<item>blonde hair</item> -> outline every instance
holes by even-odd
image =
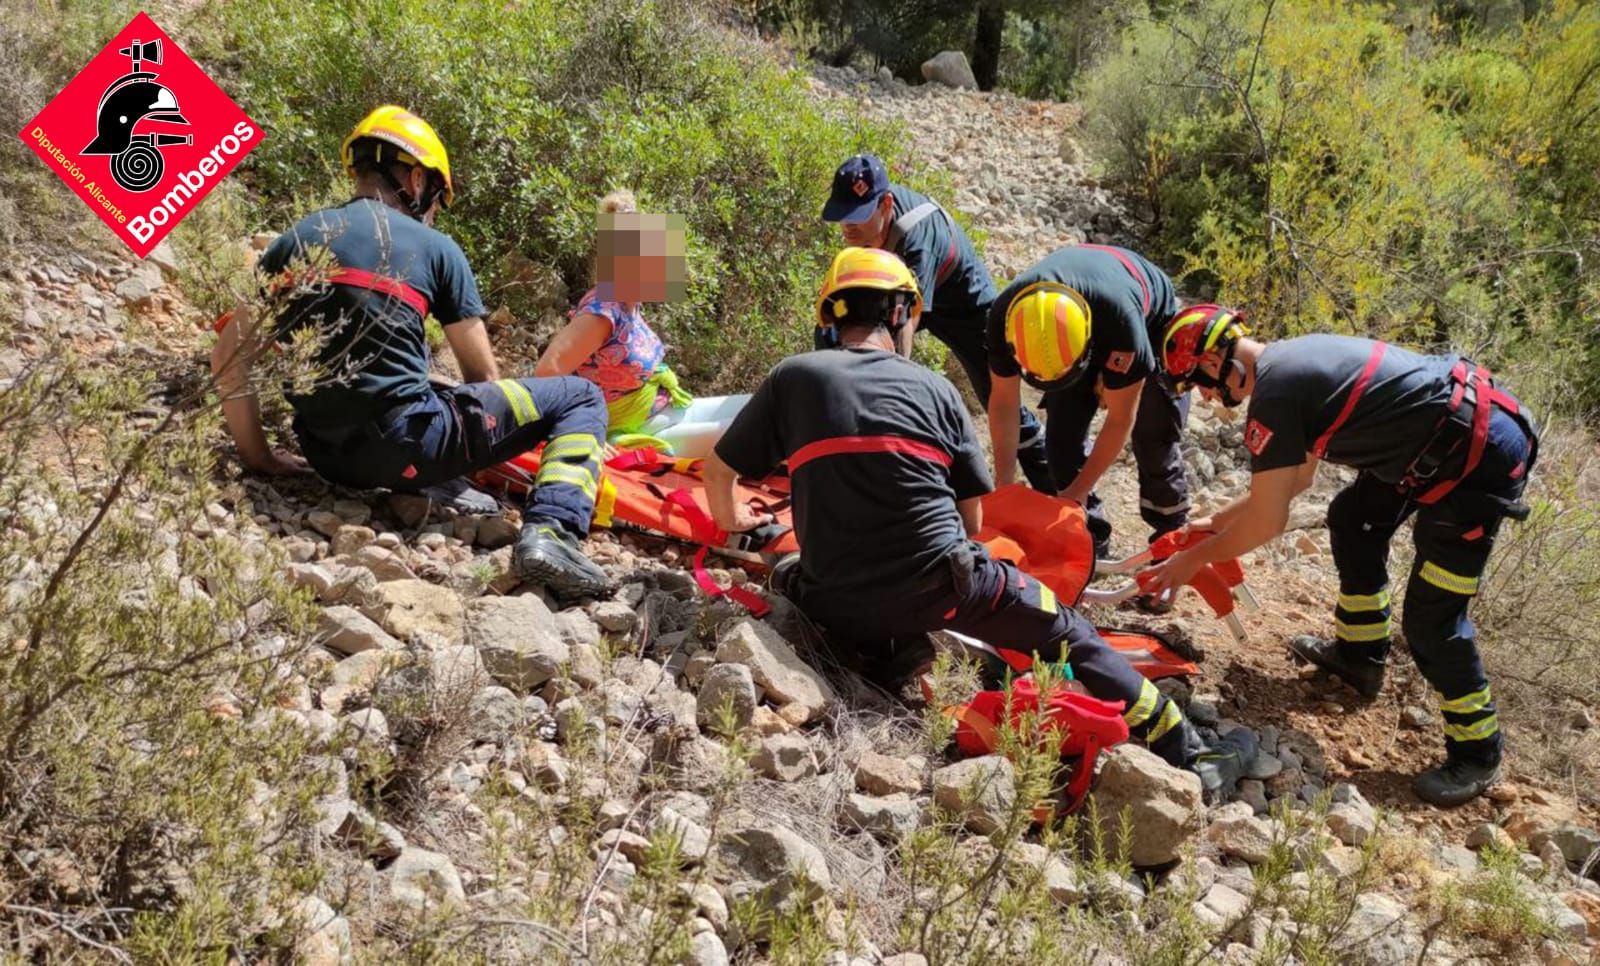
[[[636,198],[630,190],[622,189],[610,193],[601,199],[598,208],[600,214],[633,213],[638,211]]]

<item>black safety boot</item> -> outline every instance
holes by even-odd
[[[1259,748],[1259,738],[1248,728],[1240,727],[1219,738],[1198,756],[1191,768],[1201,777],[1204,799],[1210,804],[1218,804],[1229,800],[1235,793],[1238,783],[1255,761]]]
[[[768,576],[767,585],[768,590],[793,601],[794,597],[795,583],[800,573],[800,553],[794,552],[784,556],[773,566]]]
[[[1386,660],[1361,657],[1352,647],[1341,646],[1338,642],[1302,634],[1289,642],[1289,648],[1295,656],[1339,677],[1342,681],[1367,700],[1375,699],[1381,691],[1386,664]]]
[[[545,524],[529,523],[524,525],[513,555],[513,573],[521,579],[543,584],[557,597],[566,600],[588,597],[609,597],[616,589],[604,571],[582,553],[575,539],[558,528]]]
[[[1438,807],[1455,807],[1466,803],[1484,793],[1498,781],[1501,759],[1498,748],[1489,756],[1476,756],[1459,753],[1452,748],[1447,754],[1447,761],[1441,766],[1419,774],[1413,781],[1412,787],[1415,794],[1424,801]]]

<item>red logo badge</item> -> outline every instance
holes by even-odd
[[[861,197],[869,192],[870,188],[866,180],[858,179],[853,185],[852,189],[857,196]]]
[[[138,14],[18,135],[140,257],[144,257],[262,140],[262,132],[225,93],[144,13]]]
[[[1273,431],[1255,419],[1250,419],[1246,426],[1243,439],[1245,447],[1252,455],[1259,456],[1269,443],[1273,435]]]
[[[1106,367],[1116,373],[1125,374],[1129,371],[1134,359],[1134,353],[1130,351],[1114,351],[1109,354],[1106,363]]]

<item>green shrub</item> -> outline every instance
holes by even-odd
[[[1309,0],[1231,0],[1130,27],[1119,51],[1092,72],[1084,87],[1090,141],[1112,180],[1141,203],[1153,255],[1186,274],[1190,290],[1250,306],[1269,336],[1333,329],[1466,350],[1494,364],[1537,357],[1567,406],[1596,404],[1592,313],[1600,283],[1590,265],[1600,250],[1600,209],[1591,177],[1597,159],[1593,124],[1579,132],[1574,125],[1600,111],[1600,85],[1592,81],[1600,14],[1592,5],[1564,3],[1511,33],[1465,42],[1446,32],[1407,31],[1378,6]]]
[[[241,171],[262,198],[261,223],[276,228],[305,213],[309,200],[341,181],[337,148],[354,122],[379,103],[402,103],[433,123],[449,148],[459,187],[457,206],[441,218],[440,227],[461,241],[477,271],[490,308],[508,307],[521,323],[533,322],[541,299],[566,304],[589,286],[596,200],[611,188],[632,187],[649,209],[684,213],[689,227],[690,288],[686,301],[650,310],[690,388],[702,393],[748,386],[776,357],[809,346],[810,303],[838,235],[818,219],[833,168],[844,156],[865,148],[896,158],[889,138],[851,115],[825,116],[807,95],[804,79],[714,21],[701,5],[681,0],[636,4],[619,2],[444,5],[401,0],[359,2],[269,0],[223,7],[231,91],[268,133]],[[553,266],[566,289],[554,297],[511,284],[527,264]]]

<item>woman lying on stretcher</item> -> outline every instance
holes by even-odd
[[[535,376],[577,375],[596,383],[605,395],[610,413],[607,438],[613,445],[650,445],[679,457],[704,457],[749,397],[745,395],[696,399],[681,388],[674,372],[664,362],[665,347],[639,311],[642,303],[668,301],[682,296],[685,283],[685,234],[680,217],[639,213],[632,193],[620,190],[609,195],[600,202],[596,249],[596,287],[588,291],[538,361]]]

